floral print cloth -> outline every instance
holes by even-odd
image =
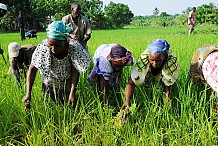
[[[52,53],[48,47],[48,43],[47,39],[41,42],[37,47],[33,54],[31,62],[35,67],[39,69],[42,76],[42,82],[46,84],[54,86],[58,88],[63,88],[64,83],[68,80],[70,79],[72,66],[76,68],[76,70],[80,73],[84,73],[88,68],[91,61],[91,58],[88,52],[77,42],[71,39],[69,43],[69,46],[68,55],[62,59],[57,59]]]
[[[205,60],[202,66],[202,71],[204,78],[206,81],[215,92],[218,93],[218,51],[213,51],[215,52],[210,53]]]
[[[189,71],[189,75],[193,78],[200,78],[204,83],[205,81],[202,71],[202,66],[205,60],[208,56],[208,55],[214,51],[218,50],[218,46],[208,45],[209,46],[205,46],[197,49],[193,54],[193,55],[190,66]]]

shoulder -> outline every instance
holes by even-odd
[[[178,63],[177,56],[176,58],[175,54],[172,53],[172,50],[169,50],[168,57],[164,65],[163,71],[164,70],[168,72],[172,72],[171,73],[179,71],[180,68]]]
[[[190,13],[189,11],[189,16],[191,16],[195,13],[192,11]]]
[[[70,14],[66,15],[61,19],[66,19],[70,17],[72,15]]]
[[[47,39],[46,39],[42,41],[37,45],[37,46],[34,52],[34,53],[41,54],[48,52],[50,52],[49,48],[47,47],[48,45]]]
[[[167,61],[166,62],[168,65],[173,63],[176,62],[177,62],[177,58],[175,54],[173,53],[171,49],[169,49],[168,54]]]
[[[101,50],[103,54],[103,50],[110,50],[111,52],[111,48],[116,44],[103,44],[99,46],[96,50],[96,51],[100,51]]]
[[[88,20],[85,16],[81,15],[81,20],[87,23],[89,23],[89,18]]]
[[[72,49],[78,48],[76,49],[80,48],[80,49],[84,47],[79,43],[80,42],[73,40],[75,39],[70,39],[69,44],[69,48],[74,48]]]
[[[88,20],[85,16],[81,15],[80,14],[81,19]]]
[[[26,50],[31,50],[37,48],[32,44],[26,44],[20,47],[23,49]]]
[[[111,48],[116,44],[103,44],[101,45],[96,49],[94,57],[97,57],[102,56],[106,57],[110,54],[111,50]]]
[[[138,64],[137,62],[138,65],[143,66],[147,66],[145,65],[149,64],[149,54],[147,49],[145,50],[143,50],[145,51],[141,54],[139,59],[138,60]],[[141,64],[142,65],[140,65],[140,64]]]
[[[62,19],[63,22],[68,21],[70,19],[71,15],[71,14],[64,16]]]
[[[74,55],[79,56],[90,58],[90,56],[87,50],[78,42],[72,39],[70,39],[69,44],[69,52],[71,56],[76,56]]]

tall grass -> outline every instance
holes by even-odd
[[[208,98],[206,93],[207,87],[202,90],[200,87],[188,82],[187,73],[192,54],[198,47],[208,44],[218,44],[218,35],[216,34],[218,27],[199,27],[194,31],[194,35],[188,36],[186,34],[188,28],[184,27],[154,28],[132,28],[116,30],[96,30],[92,32],[92,37],[88,43],[90,55],[93,56],[95,49],[100,45],[104,43],[117,43],[122,45],[132,51],[134,56],[137,60],[139,56],[151,41],[158,38],[167,40],[170,44],[171,48],[178,58],[178,61],[181,67],[181,72],[177,81],[172,90],[171,98],[172,100],[172,108],[162,101],[163,94],[155,84],[153,88],[137,87],[134,93],[134,98],[132,102],[135,107],[129,116],[128,114],[127,122],[123,125],[117,125],[115,122],[114,109],[101,106],[100,97],[97,93],[95,86],[90,86],[85,79],[90,72],[91,68],[83,75],[81,75],[77,91],[78,102],[76,108],[73,109],[66,105],[64,106],[56,104],[41,96],[41,77],[38,73],[34,84],[32,98],[31,109],[26,111],[22,105],[21,100],[25,94],[25,80],[22,80],[22,90],[17,86],[12,76],[8,71],[9,61],[6,65],[0,55],[0,145],[31,145],[35,146],[48,145],[143,145],[217,145],[218,140],[217,131],[218,133],[217,125],[213,125],[213,119],[218,118],[213,115],[212,108],[214,93]],[[45,32],[40,32],[37,39],[26,40],[22,42],[19,38],[19,33],[6,33],[0,34],[0,44],[4,51],[5,58],[8,60],[8,56],[7,47],[10,42],[16,41],[22,45],[29,43],[37,45],[42,39],[46,38]],[[128,80],[132,67],[125,67],[123,77],[121,84],[121,89],[123,100],[125,100],[125,86]],[[212,29],[211,33],[204,33]]]

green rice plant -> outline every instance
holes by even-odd
[[[201,88],[198,83],[196,86],[188,77],[188,71],[193,52],[199,47],[209,44],[218,44],[218,37],[215,32],[218,30],[218,26],[197,26],[195,30],[191,36],[186,35],[188,27],[144,28],[130,28],[114,30],[94,30],[91,38],[88,43],[90,56],[93,56],[95,49],[102,44],[107,43],[118,43],[131,50],[136,61],[151,41],[158,38],[167,40],[170,44],[173,51],[177,56],[181,69],[179,77],[171,92],[172,107],[170,108],[164,101],[164,95],[159,85],[136,87],[133,100],[131,102],[134,108],[126,117],[126,123],[119,125],[115,123],[117,111],[113,108],[101,104],[100,96],[95,85],[90,85],[86,79],[92,68],[92,63],[86,74],[81,74],[77,90],[78,101],[74,109],[67,105],[56,104],[49,99],[41,96],[41,77],[38,71],[33,88],[31,107],[28,111],[25,109],[21,102],[26,90],[25,85],[26,82],[25,77],[21,82],[22,88],[18,87],[12,75],[8,70],[9,66],[9,61],[7,47],[10,42],[16,41],[22,45],[30,43],[36,45],[46,38],[46,32],[38,32],[38,39],[28,39],[22,42],[19,37],[19,33],[0,33],[0,45],[4,50],[4,55],[7,61],[6,65],[0,55],[0,145],[28,145],[32,146],[43,145],[107,145],[135,146],[142,145],[217,145],[218,139],[218,129],[217,124],[212,123],[218,118],[213,114],[212,107],[214,101],[215,95],[207,96],[208,86]],[[132,67],[124,67],[122,79],[120,83],[121,89],[122,100],[125,101],[125,87],[129,79]]]

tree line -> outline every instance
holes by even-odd
[[[187,20],[188,14],[193,8],[189,7],[184,11],[180,14],[170,15],[165,12],[160,12],[157,7],[154,10],[152,16],[135,16],[127,5],[120,3],[113,3],[112,1],[107,5],[103,5],[103,2],[100,0],[76,0],[73,2],[78,2],[81,6],[83,15],[85,15],[90,21],[92,28],[95,29],[121,28],[127,25],[138,26],[151,26],[162,27],[176,25],[187,25]],[[72,2],[71,0],[8,0],[2,0],[0,1],[8,6],[8,11],[5,17],[1,18],[0,23],[0,30],[10,31],[14,31],[18,30],[18,17],[19,11],[22,11],[24,17],[25,23],[25,28],[27,29],[31,28],[39,30],[44,30],[51,21],[56,20],[61,20],[63,16],[71,13],[70,7]],[[207,23],[212,24],[218,24],[218,7],[212,3],[204,4],[198,7],[195,13],[196,23],[199,24]]]
[[[138,27],[138,26],[147,27],[145,26],[159,27],[163,27],[177,25],[187,25],[188,15],[189,13],[192,9],[192,7],[189,7],[180,14],[170,15],[165,12],[160,12],[158,8],[156,7],[153,11],[153,15],[151,16],[136,16],[134,17],[132,23],[131,21],[131,25]],[[195,14],[195,20],[196,24],[202,25],[203,24],[211,24],[218,25],[218,5],[216,6],[215,4],[211,3],[207,4],[204,4],[200,6],[198,6],[196,11]]]
[[[7,4],[8,10],[6,15],[0,21],[0,30],[10,30],[12,31],[17,29],[17,24],[18,20],[17,19],[19,11],[22,11],[26,26],[24,28],[44,29],[47,25],[49,23],[54,20],[61,20],[63,16],[71,13],[70,7],[72,3],[72,0],[15,0],[2,0],[1,3]],[[93,29],[117,28],[121,28],[129,24],[134,16],[127,5],[120,3],[115,3],[111,2],[106,6],[104,6],[102,1],[98,0],[76,0],[73,2],[78,2],[81,6],[83,15],[85,15],[90,21]]]

